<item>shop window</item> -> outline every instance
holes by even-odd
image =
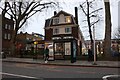
[[[70,42],[66,42],[65,45],[65,55],[71,55],[71,43]]]
[[[62,43],[56,43],[55,46],[55,52],[64,52],[64,44]]]

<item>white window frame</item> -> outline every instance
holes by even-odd
[[[57,18],[53,18],[53,25],[58,24],[59,24],[59,17],[55,17]]]
[[[8,25],[8,29],[10,30],[11,29],[11,25]]]
[[[5,24],[5,29],[8,29],[8,24]]]
[[[8,37],[9,41],[11,38],[11,34],[9,32]]]
[[[7,33],[4,33],[4,39],[7,39]]]

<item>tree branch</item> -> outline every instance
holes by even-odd
[[[104,8],[100,8],[98,9],[93,11],[88,15],[92,15],[91,14],[103,9]]]
[[[21,11],[22,7],[22,2],[18,2],[19,4],[19,17],[22,13]]]
[[[26,13],[26,16],[28,16],[30,17],[39,11],[40,11],[45,8],[47,8],[49,7],[45,5],[52,4],[54,2],[50,2],[50,3],[39,4],[35,6],[34,4],[34,7],[31,8],[29,12]],[[44,6],[39,10],[35,10],[37,11],[33,10],[35,9],[39,6]],[[31,15],[29,16],[29,13],[30,15],[33,11],[36,11]]]
[[[40,12],[44,9],[50,7],[48,6],[44,7],[46,6],[43,7],[39,10],[33,10],[36,11],[27,17],[29,18],[38,12]]]
[[[82,22],[88,21],[86,20],[82,20]]]
[[[29,17],[26,17],[19,27],[19,29],[24,25],[28,18]]]
[[[9,3],[10,2],[5,2],[7,3],[12,14],[13,16],[14,14],[14,19],[16,15],[12,9],[12,8]]]
[[[31,2],[26,8],[23,14],[22,13],[23,17],[22,15],[23,19],[25,17],[27,12],[34,2]]]
[[[82,5],[80,5],[80,6],[82,10],[85,15],[86,17],[87,15],[87,14],[84,9]]]
[[[6,11],[1,7],[0,7],[2,10],[2,11],[6,13],[10,16],[12,16],[9,12],[6,12],[10,9],[7,9]],[[13,17],[13,18],[14,18],[15,17]]]
[[[98,20],[92,23],[91,26],[93,26],[94,25],[100,21],[100,19],[98,19]]]

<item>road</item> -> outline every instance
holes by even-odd
[[[93,79],[97,80],[96,79],[102,80],[102,77],[108,75],[118,75],[119,71],[118,68],[102,68],[98,67],[100,68],[96,67],[81,67],[65,66],[60,66],[48,65],[32,64],[19,63],[15,63],[3,62],[2,69],[3,67],[2,72],[3,78],[22,78],[21,80],[25,78],[25,80],[30,79],[48,80],[52,80],[56,79],[55,80],[59,79],[61,80],[67,78],[73,79],[77,80],[76,79],[80,80],[80,79],[84,80],[85,79],[87,80],[88,78],[92,80]]]

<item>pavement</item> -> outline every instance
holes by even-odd
[[[49,65],[64,66],[69,66],[84,67],[97,67],[112,68],[120,68],[120,61],[96,61],[96,64],[94,64],[93,60],[92,62],[77,60],[77,61],[73,63],[72,64],[70,60],[60,60],[48,61],[48,63],[45,63],[45,61],[41,59],[37,59],[27,58],[18,58],[8,57],[1,60],[4,62],[10,62],[21,63],[36,64]]]

